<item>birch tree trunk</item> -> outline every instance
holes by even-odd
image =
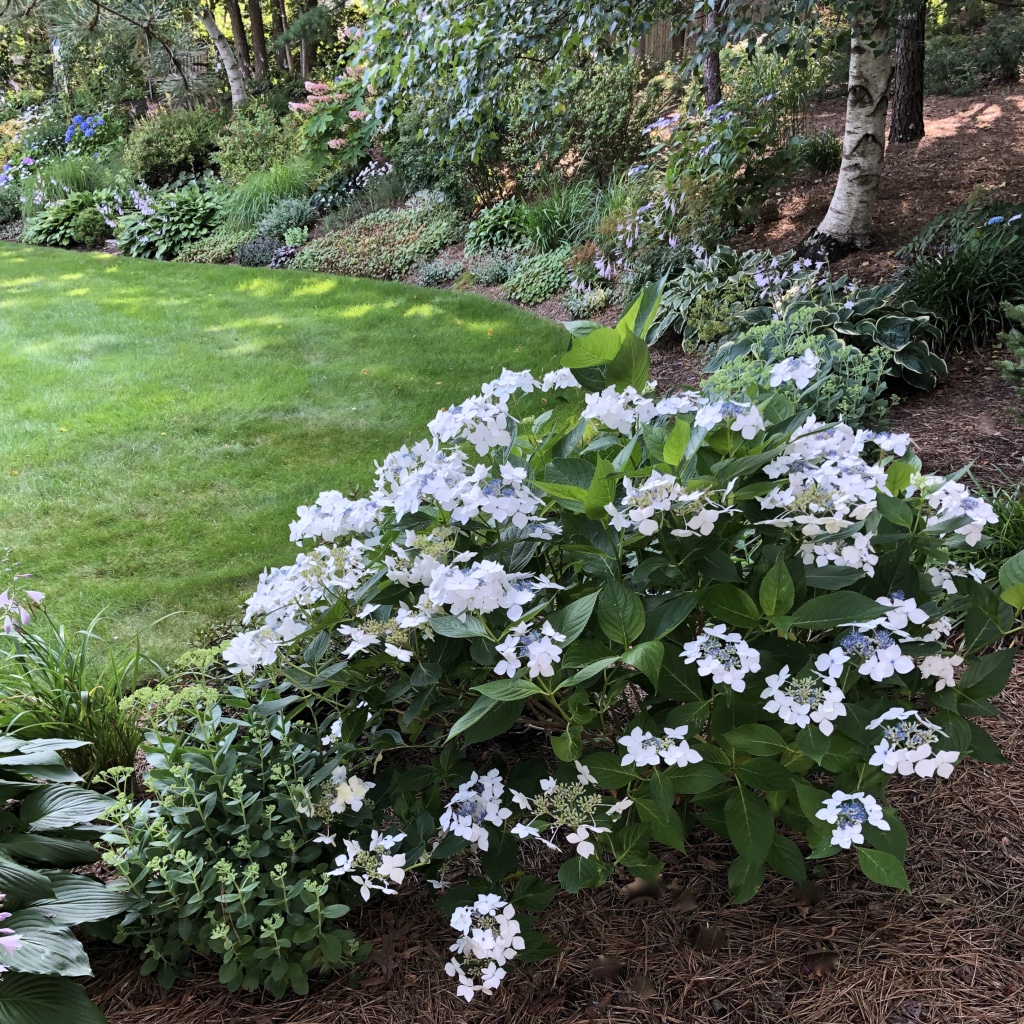
[[[927,5],[922,0],[916,11],[912,10],[900,16],[896,48],[892,91],[889,144],[917,141],[924,137],[924,84],[925,38]]]
[[[247,0],[247,9],[249,18],[253,60],[252,64],[253,74],[256,79],[265,80],[269,75],[269,63],[262,5],[261,0]]]
[[[212,10],[204,7],[200,12],[200,19],[213,44],[226,73],[231,93],[232,109],[238,111],[248,100],[248,93],[244,77],[239,68],[233,48],[218,26]]]
[[[884,155],[887,106],[893,66],[893,55],[889,27],[880,16],[869,24],[853,25],[843,155],[837,183],[828,211],[818,227],[801,247],[805,250],[812,249],[833,258],[870,244],[872,216],[876,202]]]

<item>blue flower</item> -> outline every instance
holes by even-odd
[[[90,128],[85,128],[82,133],[87,137],[91,137],[95,135],[94,129]]]
[[[994,216],[986,221],[986,226],[1002,223],[1006,219],[1002,216]]]
[[[85,119],[83,115],[77,114],[72,119],[72,123],[76,125],[81,124]]]

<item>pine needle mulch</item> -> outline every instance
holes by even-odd
[[[696,836],[688,854],[670,857],[660,892],[641,891],[621,877],[597,891],[558,898],[539,920],[565,952],[543,963],[514,966],[497,996],[467,1004],[454,996],[454,986],[443,972],[446,948],[455,936],[433,909],[426,887],[405,889],[400,896],[374,902],[351,922],[375,944],[358,991],[338,981],[315,984],[309,996],[274,1000],[228,994],[209,970],[167,992],[139,974],[137,958],[128,950],[100,944],[91,949],[96,978],[88,987],[112,1024],[563,1024],[592,1021],[637,1024],[1024,1024],[1024,659],[1019,659],[1010,685],[999,701],[1006,716],[987,723],[1010,761],[998,766],[967,762],[948,780],[895,780],[891,795],[910,832],[909,874],[913,893],[895,893],[868,882],[854,869],[852,857],[827,864],[825,877],[803,891],[776,877],[748,905],[730,907],[727,885],[728,848],[714,837]],[[538,863],[539,870],[552,872],[557,865]]]

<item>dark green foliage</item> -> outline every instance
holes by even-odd
[[[237,259],[240,265],[246,267],[267,267],[281,246],[279,239],[262,236],[243,242],[237,250]]]
[[[66,198],[45,209],[28,219],[25,224],[23,240],[31,244],[60,247],[69,247],[76,244],[81,244],[76,232],[76,223],[79,216],[95,210],[95,200],[92,192],[72,192]]]
[[[220,215],[220,205],[214,194],[193,183],[175,191],[165,190],[153,193],[151,200],[152,213],[130,212],[120,219],[117,240],[122,253],[130,256],[166,260],[173,259],[182,247],[210,233],[216,225]]]
[[[526,257],[516,268],[505,284],[503,290],[507,298],[529,305],[535,305],[566,289],[569,283],[568,261],[571,251],[566,247]]]
[[[311,241],[296,257],[292,265],[296,269],[310,270],[386,280],[401,280],[417,261],[431,258],[445,246],[457,241],[462,229],[462,217],[456,209],[431,197],[396,210],[383,210],[362,218],[344,229]]]
[[[509,249],[519,244],[524,240],[526,231],[526,212],[522,204],[516,199],[512,198],[482,209],[470,224],[465,239],[465,253],[472,255],[488,249]]]
[[[189,110],[160,111],[138,122],[131,134],[124,155],[129,170],[152,188],[168,184],[183,174],[200,173],[210,165],[221,124],[220,117],[202,107]]]
[[[77,244],[90,248],[101,246],[113,233],[100,211],[94,207],[79,212],[71,222],[71,231]]]
[[[233,262],[240,246],[254,237],[253,232],[235,231],[221,227],[202,238],[184,245],[178,251],[174,259],[180,262],[224,264]]]
[[[10,224],[20,219],[21,215],[21,198],[19,190],[14,184],[0,188],[0,225]]]
[[[932,222],[898,254],[908,260],[903,294],[934,312],[942,327],[942,352],[990,344],[1005,323],[1002,304],[1024,302],[1024,207],[969,204]]]
[[[584,178],[557,185],[545,196],[529,204],[525,209],[523,218],[525,236],[538,251],[544,252],[577,245],[591,235],[597,224],[601,209],[601,192],[592,180]]]
[[[987,84],[1010,84],[1019,80],[1024,48],[1024,18],[992,13],[981,30],[960,33],[934,31],[929,34],[925,55],[925,87],[927,92],[965,95]]]
[[[464,271],[464,264],[461,260],[444,257],[439,257],[423,264],[416,273],[421,284],[428,287],[439,287],[456,279]]]
[[[975,549],[960,551],[960,558],[964,565],[975,565],[985,571],[991,580],[996,578],[1003,563],[1018,553],[1024,551],[1024,487],[1019,485],[980,490],[980,496],[990,503],[999,520],[996,524],[987,527],[984,541]]]
[[[217,150],[210,160],[216,166],[222,179],[231,184],[236,184],[254,172],[261,171],[274,164],[285,162],[293,155],[294,145],[274,111],[262,103],[255,102],[248,105],[224,127],[216,141]]]
[[[138,806],[125,798],[112,812],[111,849],[105,858],[127,883],[132,908],[121,924],[118,938],[143,952],[142,974],[154,974],[165,988],[188,969],[193,954],[221,961],[220,980],[231,991],[265,988],[278,998],[289,989],[305,995],[309,976],[344,971],[363,957],[368,949],[338,922],[348,911],[347,901],[358,894],[323,874],[333,866],[333,851],[314,840],[331,818],[331,770],[337,762],[315,733],[305,734],[300,725],[254,707],[228,717],[217,706],[196,708],[197,722],[167,720],[148,735],[152,799]]]
[[[823,174],[830,174],[839,170],[842,157],[842,139],[833,132],[826,129],[819,129],[807,135],[795,137],[791,144],[791,151],[796,162],[807,166]]]
[[[1006,348],[1010,358],[999,362],[1004,377],[1018,388],[1024,390],[1024,329],[1024,304],[1014,305],[1007,302],[1002,304],[1002,312],[1010,327],[1008,331],[998,334],[998,341]]]
[[[260,234],[267,237],[283,239],[288,229],[305,227],[313,222],[315,215],[307,200],[296,198],[285,198],[276,203],[258,225]]]

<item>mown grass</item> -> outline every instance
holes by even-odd
[[[323,489],[365,487],[372,479],[374,460],[404,442],[420,439],[433,412],[471,393],[503,368],[551,368],[565,349],[561,327],[475,296],[294,272],[168,264],[2,244],[0,251],[0,540],[47,594],[51,616],[73,627],[83,627],[102,609],[110,629],[122,636],[171,615],[150,631],[145,647],[163,658],[173,656],[205,624],[232,619],[262,568],[294,557],[287,526],[297,505],[312,500]]]

